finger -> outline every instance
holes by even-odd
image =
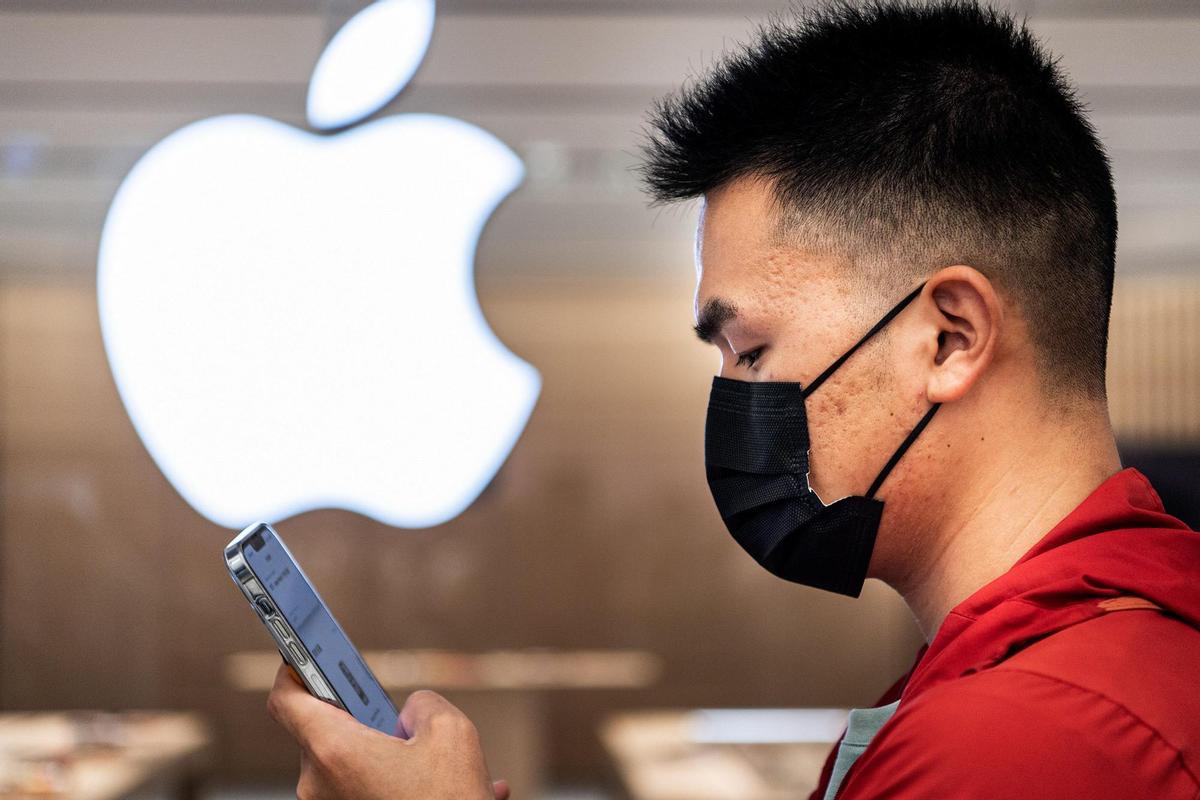
[[[301,746],[307,749],[311,747],[313,737],[318,731],[342,724],[348,717],[338,709],[310,694],[290,666],[282,664],[277,671],[274,683],[268,698],[268,709],[272,717],[283,726]]]
[[[493,783],[493,789],[495,800],[509,800],[510,796],[510,788],[506,780],[498,780]]]
[[[401,727],[413,738],[430,731],[436,720],[443,719],[461,721],[466,726],[469,722],[459,709],[437,693],[427,690],[420,690],[409,695],[400,713]]]

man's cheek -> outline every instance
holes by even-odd
[[[851,494],[863,494],[874,476],[871,464],[877,469],[887,457],[876,444],[881,440],[868,423],[872,412],[878,408],[878,397],[848,397],[842,393],[841,388],[827,385],[809,397],[808,419],[810,435],[810,482],[825,504]]]

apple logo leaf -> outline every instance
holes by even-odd
[[[333,130],[354,124],[381,108],[397,95],[409,81],[423,59],[432,34],[435,9],[434,0],[379,0],[352,17],[333,37],[318,60],[310,80],[307,102],[307,115],[310,125],[319,130]]]

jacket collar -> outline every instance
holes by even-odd
[[[1141,473],[1131,467],[1111,476],[1000,577],[982,587],[950,611],[927,648],[922,648],[901,696],[907,699],[937,684],[993,666],[1034,641],[1114,609],[1114,598],[1131,596],[1149,601],[1200,626],[1200,586],[1192,577],[1200,572],[1200,537],[1179,520],[1166,513],[1156,492]]]

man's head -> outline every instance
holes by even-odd
[[[1115,201],[1107,158],[1063,76],[1026,30],[1001,13],[957,3],[832,5],[766,26],[751,45],[728,56],[708,74],[658,104],[652,116],[643,175],[656,200],[705,199],[697,243],[697,334],[722,349],[722,375],[743,380],[810,381],[864,333],[872,321],[925,280],[924,293],[810,398],[814,486],[826,502],[863,491],[888,455],[932,403],[957,404],[958,416],[941,422],[998,438],[1021,420],[1081,406],[1103,408],[1108,315],[1112,290],[1116,226]],[[915,449],[891,482],[898,488],[934,458],[944,475],[979,453],[973,448],[953,452],[956,434]],[[934,490],[912,486],[908,499]]]
[[[1031,327],[1049,390],[1102,395],[1116,233],[1116,209],[1108,161],[1065,80],[1028,32],[1006,16],[965,3],[921,5],[887,3],[857,8],[840,4],[767,27],[752,45],[731,55],[706,76],[659,104],[653,117],[643,176],[654,197],[665,201],[704,196],[743,177],[769,180],[775,207],[772,220],[781,240],[846,259],[850,282],[868,287],[881,301],[945,264],[968,264],[985,274]]]

